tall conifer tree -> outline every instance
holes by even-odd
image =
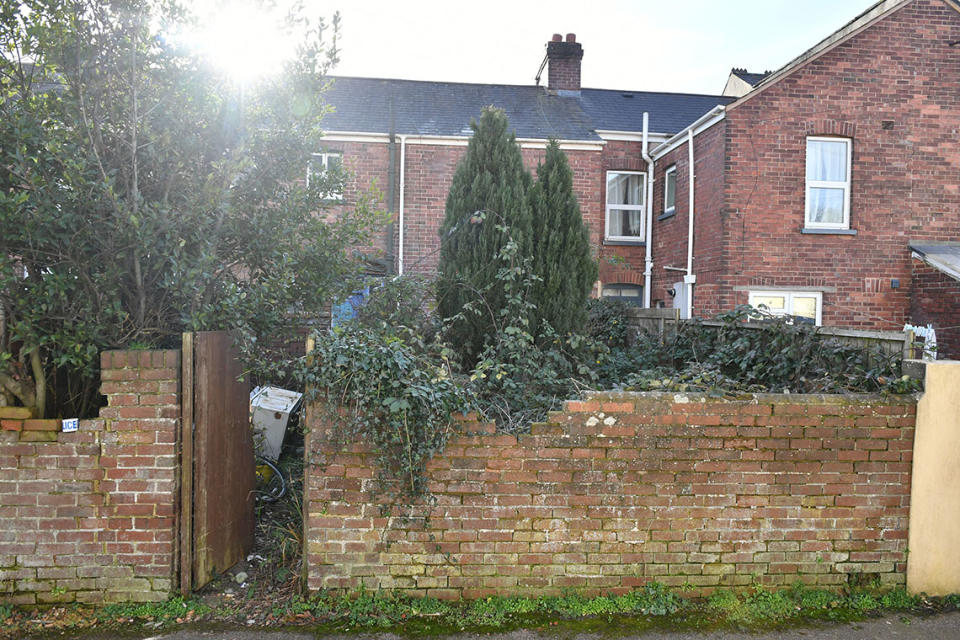
[[[495,313],[505,305],[503,291],[498,286],[496,276],[501,264],[498,259],[501,248],[511,239],[518,244],[518,259],[531,254],[531,218],[528,192],[532,178],[524,167],[520,150],[503,111],[492,107],[484,109],[479,120],[471,123],[474,133],[467,150],[454,175],[446,204],[445,217],[440,229],[441,243],[438,268],[437,307],[441,318],[451,318],[460,312],[467,303],[475,302],[490,312],[466,314],[452,325],[448,337],[460,350],[465,364],[472,365],[488,339],[495,331]],[[507,227],[507,233],[497,227]]]
[[[533,271],[541,279],[534,284],[529,299],[536,305],[538,318],[531,320],[531,327],[537,336],[542,329],[542,322],[546,321],[561,335],[582,332],[587,319],[587,303],[592,285],[597,279],[598,267],[590,252],[589,235],[573,190],[573,175],[566,156],[554,139],[547,146],[544,162],[538,166],[537,181],[530,191],[533,242],[532,247]]]

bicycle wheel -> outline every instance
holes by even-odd
[[[275,502],[284,496],[286,492],[286,481],[283,472],[276,464],[265,458],[256,457],[256,478],[255,495],[258,502]]]

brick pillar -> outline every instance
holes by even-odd
[[[101,359],[102,393],[107,396],[108,406],[100,410],[105,421],[101,456],[103,504],[100,511],[100,538],[103,542],[103,562],[92,570],[98,573],[99,584],[107,601],[164,600],[172,591],[175,566],[175,506],[177,502],[177,434],[180,412],[179,394],[180,352],[175,350],[160,351],[116,351],[103,353]]]

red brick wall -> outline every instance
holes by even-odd
[[[716,292],[720,283],[725,282],[726,270],[723,249],[725,240],[721,211],[723,202],[725,122],[720,122],[694,138],[694,214],[695,218],[693,271],[697,278],[694,288],[693,306],[695,315],[710,316],[722,310],[717,304]],[[689,147],[684,143],[656,162],[654,192],[653,254],[654,258],[652,293],[651,301],[663,300],[665,307],[673,307],[673,300],[667,292],[675,283],[683,280],[684,272],[664,269],[665,265],[685,269],[687,262],[689,211]],[[660,219],[664,212],[664,173],[670,166],[676,166],[675,212],[673,216]]]
[[[431,276],[435,274],[439,255],[439,229],[444,217],[447,195],[458,163],[466,150],[466,145],[428,145],[407,143],[406,148],[404,217],[404,271],[408,273]],[[355,201],[361,191],[375,184],[383,196],[381,207],[389,210],[389,148],[386,144],[338,143],[330,142],[329,147],[344,151],[344,164],[354,175],[345,192],[345,201],[348,206]],[[600,169],[600,153],[596,151],[567,150],[566,154],[574,174],[574,185],[584,218],[588,224],[593,242],[599,246],[603,231],[603,178]],[[533,172],[544,157],[543,149],[523,148],[522,153],[527,168]],[[394,231],[394,253],[398,252],[399,228]],[[384,237],[378,237],[375,241],[377,248],[385,248]],[[399,182],[399,145],[398,141],[396,178]],[[399,205],[399,193],[395,199]],[[393,220],[399,221],[396,213]]]
[[[960,282],[914,258],[912,262],[913,271],[911,287],[910,322],[919,326],[933,325],[936,331],[938,351],[937,359],[960,359]]]
[[[647,172],[647,167],[642,158],[642,143],[627,141],[607,141],[601,156],[602,164],[598,169],[594,179],[599,186],[599,192],[592,200],[596,202],[598,210],[596,218],[591,221],[591,226],[597,229],[594,241],[599,248],[599,280],[605,284],[626,283],[644,285],[644,276],[646,253],[645,245],[641,244],[634,245],[603,242],[605,230],[606,202],[606,171],[625,170]]]
[[[102,391],[109,400],[99,419],[81,421],[78,432],[62,434],[60,420],[33,420],[25,408],[0,408],[0,603],[37,604],[77,602],[160,601],[168,597],[173,587],[176,430],[180,413],[178,390],[179,351],[117,351],[102,354]]]
[[[372,493],[373,459],[360,446],[343,453],[324,453],[315,423],[308,440],[308,460],[325,465],[308,465],[305,499],[308,587],[399,589],[415,595],[476,598],[494,594],[557,594],[569,588],[590,592],[621,592],[653,580],[676,586],[693,584],[695,593],[707,593],[718,586],[784,585],[801,582],[837,587],[858,573],[877,574],[884,585],[904,583],[915,404],[913,397],[760,395],[733,401],[669,394],[636,394],[596,394],[585,401],[571,402],[526,436],[494,435],[491,426],[466,422],[465,429],[487,434],[455,437],[429,467],[429,486],[435,500],[430,507],[394,508],[388,518]]]
[[[911,263],[907,240],[960,241],[960,187],[957,182],[960,148],[957,144],[957,124],[960,120],[960,55],[946,43],[960,39],[960,14],[940,0],[915,0],[741,104],[728,108],[725,201],[721,214],[729,277],[719,288],[710,307],[725,308],[747,301],[747,294],[732,287],[794,286],[835,288],[824,293],[824,325],[890,330],[902,325],[909,316]],[[820,134],[848,136],[853,140],[851,222],[858,235],[803,235],[805,198],[805,137]],[[891,287],[891,279],[899,279],[900,288]]]

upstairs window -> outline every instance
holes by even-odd
[[[343,158],[342,152],[312,153],[307,173],[307,186],[311,186],[311,181],[324,181],[323,187],[325,190],[322,197],[326,200],[342,200],[343,195],[342,182]]]
[[[814,137],[808,137],[806,149],[806,200],[805,227],[812,229],[850,229],[850,197],[851,143],[849,139]]]
[[[606,188],[606,219],[605,238],[609,240],[640,242],[644,241],[645,174],[639,172],[611,171],[607,173]]]
[[[673,215],[675,211],[676,179],[676,165],[670,167],[665,171],[664,178],[664,203],[663,216]]]

